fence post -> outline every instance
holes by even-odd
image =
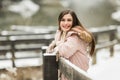
[[[50,54],[47,53],[43,54],[43,80],[58,80],[58,64],[56,60],[56,54]]]
[[[116,38],[115,35],[117,35],[113,32],[111,33],[110,33],[109,37],[110,35],[110,41],[114,40]],[[113,57],[114,55],[114,46],[111,46],[110,49],[110,57]],[[112,36],[111,37],[111,35],[112,35]]]
[[[16,67],[15,64],[15,46],[14,41],[11,41],[11,48],[12,60],[12,66],[15,67]]]

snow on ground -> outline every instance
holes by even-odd
[[[20,57],[28,57],[28,53],[29,55],[29,57],[34,57],[34,58],[20,59],[15,59],[15,63],[16,67],[23,67],[34,66],[38,66],[42,65],[43,61],[42,60],[42,53],[41,52],[37,52],[33,51],[34,52],[30,51],[31,52],[27,51],[25,52],[16,52],[15,56],[19,58]],[[8,68],[12,68],[12,62],[10,58],[11,57],[11,53],[8,52],[6,56],[6,57],[10,59],[6,60],[0,60],[0,69]]]
[[[88,71],[88,73],[93,79],[94,80],[120,80],[120,75],[119,77],[120,71],[120,52],[119,54],[120,49],[120,45],[116,45],[115,48],[115,53],[113,57],[108,56],[111,54],[109,54],[109,50],[107,49],[101,49],[97,54],[97,64],[93,65],[92,64]]]

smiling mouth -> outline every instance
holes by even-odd
[[[62,26],[64,27],[62,28],[69,29],[70,26]]]

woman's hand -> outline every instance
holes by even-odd
[[[59,44],[64,43],[64,40],[60,40],[62,41],[57,41],[56,44],[56,46],[61,45]]]
[[[54,51],[54,48],[56,44],[55,41],[52,41],[52,42],[49,46],[46,51],[48,53],[50,53]]]
[[[80,35],[81,39],[85,40],[85,41],[90,43],[92,40],[92,39],[91,35],[86,32],[87,31],[83,31],[80,33],[77,34]]]
[[[91,42],[92,40],[92,38],[90,34],[84,30],[79,26],[75,26],[77,27],[72,28],[72,30],[77,32],[81,39],[82,39],[87,42]]]

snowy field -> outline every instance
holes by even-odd
[[[29,57],[27,56],[32,57],[34,58],[20,59],[16,59],[15,62],[16,67],[25,67],[34,66],[38,66],[42,65],[43,61],[42,60],[42,53],[41,52],[29,51],[31,52],[27,51],[25,52],[16,52],[15,56],[18,58],[21,57]],[[10,60],[11,56],[11,53],[8,52],[6,56],[6,58],[9,58],[9,60],[0,60],[0,69],[2,69],[7,68],[5,69],[9,68],[12,68],[12,61]],[[29,54],[29,55],[28,56],[28,54]]]
[[[115,45],[114,49],[115,47],[115,52],[113,57],[108,56],[110,55],[109,50],[110,49],[101,49],[97,54],[97,64],[93,65],[92,64],[88,71],[88,73],[92,78],[94,80],[120,80],[120,52],[119,54],[120,50],[120,45]]]

